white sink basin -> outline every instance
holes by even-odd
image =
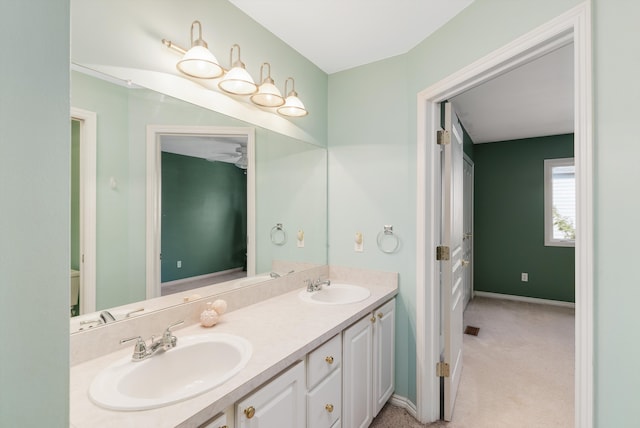
[[[341,283],[336,283],[332,282],[330,286],[324,285],[322,289],[313,292],[309,292],[304,289],[299,293],[300,299],[307,302],[319,304],[346,304],[359,302],[366,299],[370,296],[370,292],[367,288],[351,284]]]
[[[224,383],[245,367],[252,354],[252,345],[246,340],[238,336],[220,333],[212,333],[178,338],[176,347],[166,352],[159,352],[143,361],[133,362],[130,357],[123,358],[104,369],[94,379],[89,390],[89,396],[94,403],[105,408],[115,410],[142,410],[160,407],[171,404],[196,396]]]

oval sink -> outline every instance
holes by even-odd
[[[252,345],[245,339],[238,336],[221,333],[211,333],[178,338],[176,347],[166,352],[160,352],[140,362],[133,362],[130,357],[123,358],[104,369],[94,378],[89,390],[90,399],[99,406],[114,410],[142,410],[155,408],[175,403],[196,396],[224,383],[245,367],[252,354]]]
[[[304,289],[299,293],[299,296],[303,301],[320,304],[346,304],[359,302],[366,299],[370,296],[370,291],[364,287],[351,284],[341,283],[334,283],[332,282],[330,286],[324,285],[322,289],[313,292],[309,292]]]

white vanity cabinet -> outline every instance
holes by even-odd
[[[304,427],[306,422],[305,399],[306,386],[305,377],[305,362],[301,361],[296,364],[262,387],[240,401],[236,403],[236,428],[297,428]]]
[[[340,423],[342,404],[342,339],[340,333],[307,355],[307,428],[327,428],[338,427]]]
[[[342,426],[356,428],[368,427],[374,418],[392,394],[394,389],[394,357],[395,299],[392,299],[345,330],[343,334],[343,399]]]

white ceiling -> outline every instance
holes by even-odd
[[[415,46],[473,2],[472,0],[250,0],[228,0],[327,73],[333,73],[405,53]],[[573,64],[572,47],[568,46],[457,96],[451,100],[463,124],[475,143],[491,142],[568,133],[573,132]]]
[[[241,155],[237,150],[240,146],[247,146],[247,136],[231,135],[205,135],[201,136],[193,135],[161,135],[161,151],[182,155],[201,158],[212,161],[220,161],[230,163],[234,163],[239,159]]]
[[[455,97],[451,101],[463,125],[475,143],[482,143],[572,133],[574,128],[573,95],[573,45],[570,44]]]
[[[348,69],[405,53],[414,47],[473,2],[472,0],[290,0],[231,0],[229,1],[328,74]]]

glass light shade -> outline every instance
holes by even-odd
[[[198,78],[209,79],[217,78],[223,74],[224,70],[218,63],[218,61],[214,55],[204,46],[194,46],[187,51],[182,59],[176,65],[179,71],[189,76]]]
[[[284,105],[285,101],[280,92],[274,84],[272,80],[267,79],[258,87],[258,92],[250,97],[251,101],[256,104],[265,107],[278,107]]]
[[[293,117],[299,117],[304,116],[308,114],[308,112],[305,108],[302,102],[298,97],[296,92],[292,90],[287,97],[283,106],[278,108],[277,111],[281,115]]]
[[[218,84],[219,88],[228,93],[239,95],[249,95],[254,93],[257,91],[257,87],[250,75],[246,70],[243,65],[241,66],[236,64],[225,76]]]

